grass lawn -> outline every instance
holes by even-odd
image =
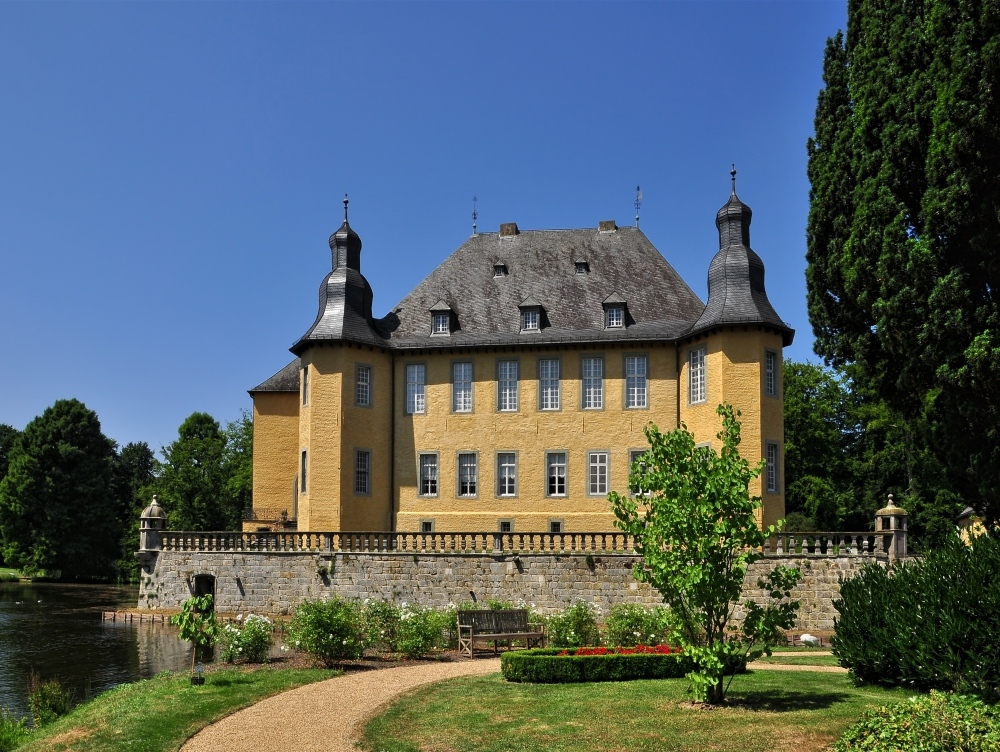
[[[9,581],[15,581],[19,580],[20,576],[19,570],[5,567],[0,567],[0,582]]]
[[[141,752],[158,752],[177,749],[191,736],[205,726],[257,701],[286,690],[334,676],[339,672],[315,669],[265,669],[252,670],[228,669],[207,673],[204,686],[192,687],[187,674],[163,674],[145,681],[119,686],[76,708],[69,714],[31,734],[28,743],[18,749],[32,752],[66,750],[81,752],[126,749]]]
[[[839,666],[836,656],[830,655],[807,655],[785,654],[776,653],[770,657],[762,656],[758,661],[764,663],[790,665],[833,666]]]
[[[867,707],[900,701],[911,694],[903,691],[853,687],[845,675],[827,673],[760,671],[737,677],[732,686],[729,707],[706,709],[689,705],[686,679],[552,685],[513,684],[497,676],[457,679],[424,688],[400,700],[366,726],[363,748],[372,752],[543,752],[708,751],[763,752],[786,749],[801,752],[822,749],[833,742]]]

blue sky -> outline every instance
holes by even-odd
[[[472,196],[477,194],[481,232],[512,220],[527,229],[593,227],[603,218],[632,223],[635,185],[643,186],[642,229],[700,296],[707,298],[707,268],[718,244],[713,216],[728,197],[730,163],[737,164],[739,195],[753,208],[752,245],[765,261],[767,290],[776,310],[798,332],[785,357],[815,360],[805,303],[806,142],[811,133],[825,40],[846,24],[845,2],[495,3],[2,3],[0,11],[0,421],[20,428],[59,398],[77,397],[99,414],[105,433],[119,442],[146,441],[155,449],[171,441],[186,415],[206,411],[224,423],[251,406],[247,392],[292,359],[288,349],[315,317],[318,285],[329,268],[328,236],[340,225],[343,193],[351,196],[351,224],[363,238],[362,269],[375,291],[375,316],[382,316],[471,233]]]

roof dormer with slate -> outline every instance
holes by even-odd
[[[716,223],[719,233],[720,249],[710,264],[708,275],[709,298],[707,305],[687,334],[698,334],[719,326],[756,324],[764,325],[781,333],[785,347],[791,344],[795,332],[778,315],[770,303],[765,290],[765,271],[763,261],[750,247],[750,225],[753,211],[736,195],[735,180],[735,167],[732,172],[732,192],[728,202],[717,212]]]
[[[373,293],[371,287],[360,270],[361,239],[348,223],[348,200],[345,194],[343,224],[329,239],[332,263],[332,270],[325,278],[319,289],[319,307],[317,316],[311,327],[290,349],[298,356],[311,343],[342,341],[385,347],[387,343],[382,334],[383,322],[374,320],[372,316]]]

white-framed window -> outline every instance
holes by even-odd
[[[599,357],[582,358],[581,364],[582,380],[582,409],[603,409],[603,358]]]
[[[498,523],[498,531],[501,533],[512,533],[514,530],[514,524],[512,520],[500,520]]]
[[[647,358],[644,354],[636,356],[627,356],[625,360],[626,382],[626,391],[625,408],[646,408],[648,404]]]
[[[355,475],[354,492],[358,495],[369,495],[371,492],[370,488],[371,476],[371,451],[360,449],[355,451]]]
[[[779,485],[778,481],[779,475],[779,448],[777,443],[769,441],[766,444],[766,466],[765,470],[766,476],[766,491],[770,493],[778,493],[779,489]]]
[[[639,449],[634,449],[629,451],[629,470],[630,474],[645,475],[646,469],[646,465],[645,458],[648,453],[647,450]],[[641,484],[638,485],[630,483],[629,492],[633,495],[639,495],[647,491]]]
[[[563,531],[563,520],[549,520],[549,534],[561,534]]]
[[[765,352],[765,375],[764,379],[765,385],[765,394],[768,396],[776,396],[777,392],[777,376],[776,372],[777,362],[777,356],[775,352],[770,350]]]
[[[450,318],[448,313],[432,313],[432,334],[450,334]]]
[[[302,405],[306,407],[309,403],[309,366],[307,365],[302,368]]]
[[[565,452],[551,452],[546,455],[547,476],[546,485],[546,496],[566,496],[567,457]]]
[[[689,355],[689,400],[691,404],[705,402],[707,398],[706,387],[706,347],[701,347],[690,350]]]
[[[478,458],[477,454],[473,452],[467,453],[459,453],[457,458],[458,470],[458,496],[463,497],[473,497],[477,496],[478,490]]]
[[[364,365],[356,366],[356,382],[355,401],[356,405],[364,407],[371,407],[372,367]]]
[[[426,369],[425,364],[407,364],[406,369],[406,413],[411,414],[421,414],[426,412],[426,395],[425,391]]]
[[[608,492],[608,452],[604,451],[588,452],[588,495],[606,495]]]
[[[303,449],[300,456],[300,493],[307,494],[307,486],[308,454],[307,450]]]
[[[518,361],[499,361],[498,366],[498,393],[497,410],[502,411],[518,411]]]
[[[540,311],[536,308],[529,308],[522,311],[522,331],[537,331],[540,327]]]
[[[434,520],[420,520],[420,531],[425,534],[434,532]]]
[[[560,361],[556,359],[542,359],[538,361],[539,379],[539,409],[544,410],[560,410]]]
[[[457,362],[452,364],[452,408],[454,412],[471,412],[473,408],[472,373],[473,367],[471,362]]]
[[[516,453],[512,452],[501,452],[497,454],[497,496],[504,497],[511,497],[516,496],[517,490],[516,478],[517,472],[517,460]]]
[[[619,305],[608,306],[606,313],[606,324],[607,328],[622,328],[624,325],[624,307]]]
[[[435,453],[421,453],[419,456],[419,496],[438,496],[439,469],[438,455]]]

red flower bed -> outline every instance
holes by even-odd
[[[564,649],[556,655],[560,656],[587,656],[608,655],[655,654],[663,655],[678,654],[682,652],[680,648],[674,648],[668,645],[647,646],[639,644],[633,648],[623,647],[608,648],[606,647],[584,647],[577,649],[574,652]]]

